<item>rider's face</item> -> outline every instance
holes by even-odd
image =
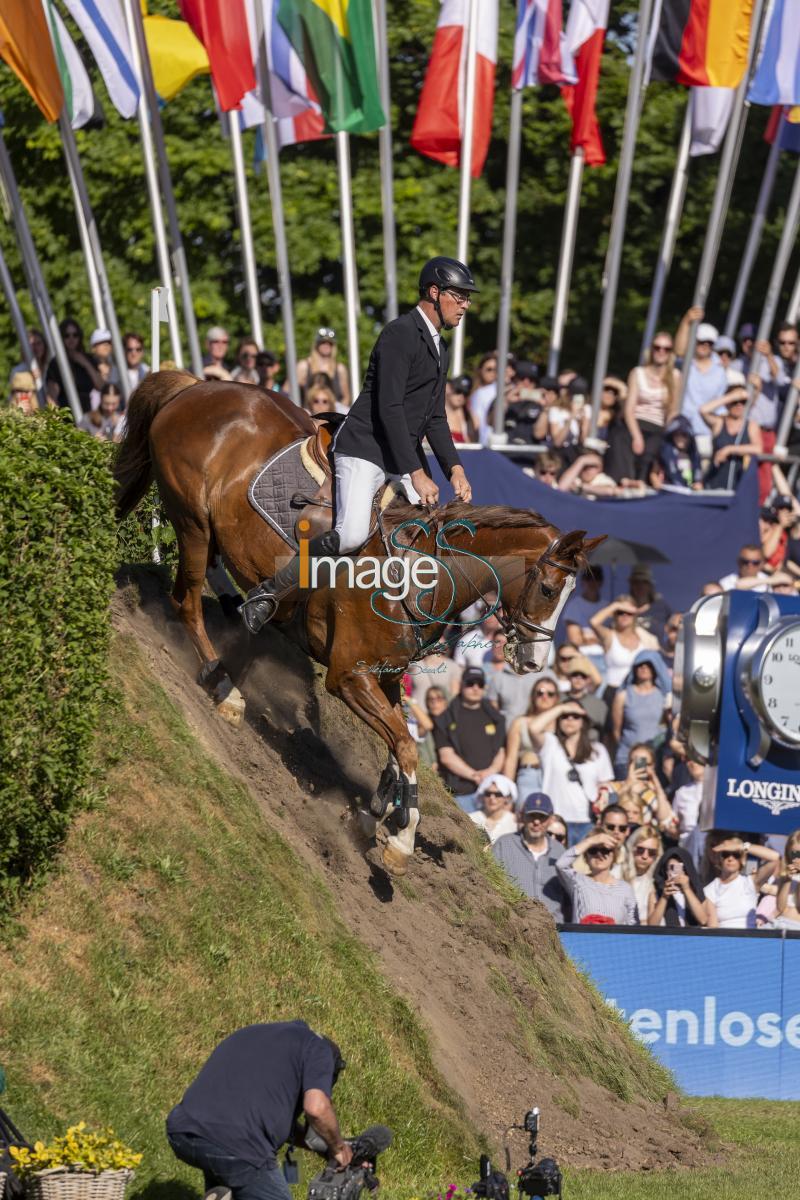
[[[443,318],[446,325],[450,327],[456,327],[460,322],[470,304],[471,300],[470,294],[454,289],[453,291],[445,290],[440,291],[439,300]]]

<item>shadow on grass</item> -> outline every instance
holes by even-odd
[[[200,1193],[197,1188],[193,1188],[184,1181],[179,1179],[163,1179],[161,1180],[152,1180],[141,1189],[134,1193],[133,1200],[199,1200]]]

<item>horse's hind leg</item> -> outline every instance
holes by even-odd
[[[184,525],[178,528],[179,563],[172,595],[173,607],[184,626],[201,660],[199,682],[212,696],[221,715],[232,724],[239,726],[243,717],[245,706],[244,699],[227,674],[207,633],[202,612],[202,591],[208,565],[211,546],[210,531],[193,525],[188,527]]]

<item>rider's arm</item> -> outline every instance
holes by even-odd
[[[408,426],[404,405],[406,386],[411,365],[412,351],[402,326],[395,322],[386,327],[377,343],[377,375],[376,382],[378,415],[400,474],[411,474],[420,468],[420,462]]]
[[[303,1109],[311,1125],[324,1140],[332,1155],[342,1167],[352,1159],[352,1150],[342,1137],[337,1118],[330,1099],[321,1089],[311,1088],[303,1093]]]

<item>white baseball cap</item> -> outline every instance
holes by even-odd
[[[709,323],[703,322],[698,327],[696,338],[696,342],[707,342],[716,343],[719,337],[719,332],[714,326]]]
[[[90,340],[90,347],[93,348],[102,343],[110,343],[112,339],[110,330],[104,329],[95,329],[91,335]]]

